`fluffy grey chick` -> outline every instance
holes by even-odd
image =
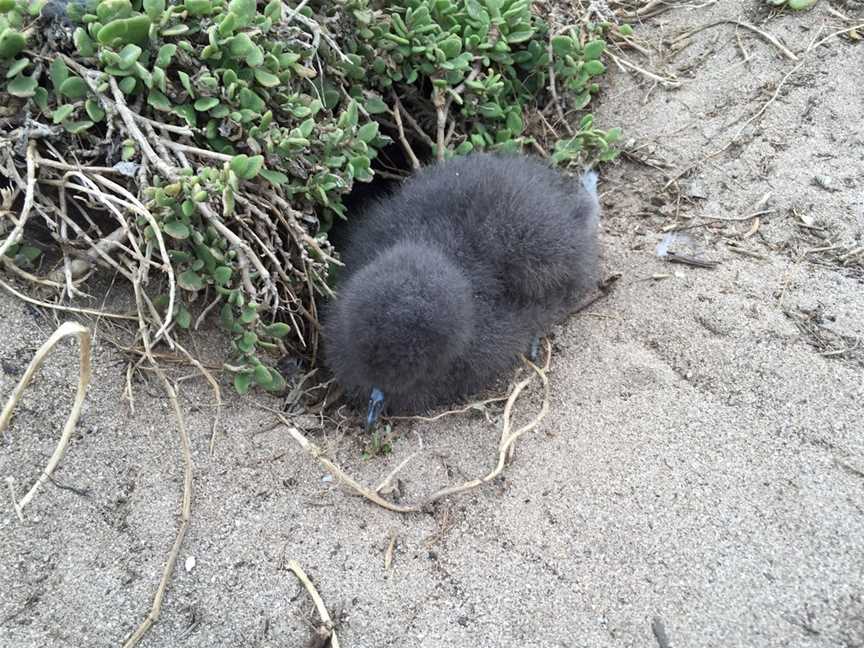
[[[336,298],[327,308],[324,319],[324,360],[354,402],[369,398],[368,428],[374,423],[385,404],[391,413],[415,413],[470,396],[510,370],[536,337],[572,311],[585,292],[596,286],[598,259],[597,231],[599,210],[594,172],[584,175],[580,184],[532,157],[475,154],[426,167],[354,219],[346,237],[343,259],[346,265]]]

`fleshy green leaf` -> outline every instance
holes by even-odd
[[[271,382],[267,385],[263,385],[266,390],[272,392],[278,392],[282,390],[286,387],[286,382],[282,375],[274,369],[270,368],[268,370],[271,377]]]
[[[56,57],[52,62],[50,68],[50,76],[55,91],[58,92],[60,88],[70,75],[68,68],[64,60],[60,57]]]
[[[254,155],[248,159],[250,160],[246,166],[246,171],[243,177],[247,180],[250,180],[258,175],[264,165],[264,155]]]
[[[380,97],[369,97],[363,105],[367,112],[371,115],[377,115],[391,111]]]
[[[30,264],[34,263],[42,253],[40,249],[36,247],[28,245],[21,245],[19,249],[16,250],[15,254],[16,262],[20,258]]]
[[[188,270],[181,273],[177,276],[177,282],[180,287],[186,290],[195,291],[202,289],[204,285],[201,276],[197,273],[191,270]]]
[[[138,46],[130,43],[123,47],[123,48],[119,53],[119,59],[118,66],[122,69],[127,70],[137,62],[143,50]]]
[[[26,37],[21,33],[12,27],[8,27],[0,31],[0,59],[9,59],[14,57],[26,47]]]
[[[564,35],[559,35],[552,38],[551,42],[553,53],[557,56],[563,56],[571,52],[574,47],[574,42],[571,37]]]
[[[245,26],[254,18],[257,12],[256,5],[256,0],[231,0],[228,6],[230,11],[236,15],[239,26]]]
[[[212,10],[212,4],[211,0],[185,0],[185,7],[190,16],[198,16],[209,15]]]
[[[291,331],[291,327],[287,324],[280,322],[276,322],[269,325],[264,328],[264,334],[271,337],[282,338],[288,335]]]
[[[534,29],[522,29],[524,30],[514,31],[507,35],[506,39],[508,43],[513,44],[521,43],[526,41],[530,39],[534,34]]]
[[[362,142],[369,143],[377,136],[379,129],[379,124],[373,121],[365,124],[357,131],[357,136]]]
[[[73,41],[80,55],[85,58],[89,58],[95,55],[96,52],[93,40],[87,32],[87,31],[80,27],[75,29],[73,36]]]
[[[133,93],[135,89],[137,84],[137,80],[133,77],[129,76],[121,79],[118,85],[124,94],[129,95]]]
[[[150,18],[144,15],[140,15],[132,17],[114,20],[103,26],[99,31],[97,35],[97,40],[103,44],[117,44],[134,43],[142,46],[146,45],[149,38],[149,31],[151,23]]]
[[[231,305],[226,303],[222,307],[220,310],[220,320],[222,324],[225,328],[229,330],[233,327],[234,321],[233,309]]]
[[[352,100],[346,109],[341,114],[338,121],[338,126],[341,128],[353,128],[357,125],[358,117],[358,107],[356,102]]]
[[[55,110],[53,111],[52,118],[53,123],[58,124],[65,120],[73,113],[75,109],[73,105],[66,104],[60,106]]]
[[[105,111],[97,101],[89,98],[85,103],[85,110],[92,121],[99,122],[103,120],[105,116]]]
[[[261,169],[259,173],[262,177],[275,186],[279,186],[289,182],[289,177],[282,172],[266,169]]]
[[[212,276],[217,285],[225,286],[230,282],[232,274],[232,270],[226,266],[218,266],[214,271]]]
[[[143,0],[142,7],[145,13],[151,21],[156,22],[160,21],[166,8],[166,4],[165,0]]]
[[[621,138],[622,134],[622,129],[617,127],[611,129],[607,131],[605,139],[606,139],[607,143],[613,143],[617,141]]]
[[[508,129],[515,135],[521,134],[523,129],[523,122],[521,113],[518,109],[511,110],[507,115],[506,124]]]
[[[606,69],[602,62],[595,60],[590,60],[585,62],[584,69],[588,74],[592,76],[596,76],[603,73]]]
[[[257,317],[257,306],[254,304],[247,304],[242,310],[240,315],[240,319],[243,323],[248,324],[252,323]]]
[[[164,223],[162,227],[163,231],[173,238],[181,240],[187,239],[189,237],[190,233],[189,227],[181,221],[173,220]]]
[[[177,45],[169,43],[161,46],[158,51],[155,65],[162,68],[167,68],[170,64],[173,57],[177,49]]]
[[[240,33],[231,39],[228,46],[230,54],[234,57],[237,58],[245,57],[255,47],[249,36],[245,33]]]
[[[25,57],[16,61],[10,65],[6,73],[6,78],[9,79],[13,78],[23,71],[30,63],[30,59]]]
[[[184,34],[190,30],[187,24],[179,23],[163,30],[162,31],[162,35],[165,37],[171,37],[178,36]]]
[[[7,84],[6,89],[9,94],[21,98],[26,98],[34,96],[38,85],[36,80],[29,76],[19,75],[13,79]]]
[[[175,316],[175,320],[179,326],[183,329],[189,329],[191,322],[191,315],[188,309],[184,306],[180,306]]]
[[[205,112],[213,108],[219,104],[219,99],[215,97],[203,97],[196,100],[194,104],[195,110],[199,112]]]
[[[72,100],[76,100],[84,98],[90,90],[84,80],[78,77],[70,77],[62,83],[59,89],[60,94]]]
[[[34,92],[33,99],[35,103],[43,113],[47,114],[49,112],[48,107],[49,96],[47,91],[44,87],[38,86]]]
[[[254,377],[257,384],[264,387],[268,387],[273,381],[272,377],[266,366],[260,364],[255,367],[254,372]]]
[[[252,373],[239,373],[235,375],[234,382],[234,387],[238,394],[245,395],[249,390],[252,383],[253,375]]]
[[[157,110],[164,112],[170,112],[173,107],[169,99],[162,93],[157,90],[151,90],[148,95],[148,103]]]
[[[87,130],[93,126],[94,122],[87,120],[81,120],[83,121],[67,122],[63,125],[67,131],[73,134],[79,134]]]
[[[263,166],[264,159],[262,155],[250,156],[242,154],[234,157],[230,164],[231,170],[241,179],[249,180],[257,176]]]
[[[263,69],[256,69],[254,73],[256,81],[261,85],[265,87],[274,87],[279,85],[280,81],[279,77]]]
[[[262,65],[264,61],[264,53],[260,48],[256,46],[246,55],[245,60],[246,64],[252,68],[256,68]]]
[[[599,59],[605,49],[605,42],[602,40],[595,40],[586,44],[583,50],[583,56],[585,60],[592,60]]]
[[[275,23],[280,21],[282,16],[282,4],[281,0],[272,0],[265,6],[264,14]]]

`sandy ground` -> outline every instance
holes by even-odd
[[[797,64],[748,31],[723,23],[705,30],[665,66],[683,85],[670,91],[614,70],[597,119],[624,126],[635,153],[603,173],[605,272],[622,274],[614,294],[556,329],[551,370],[551,411],[538,430],[521,442],[504,478],[485,488],[440,504],[431,513],[402,516],[375,508],[336,485],[258,406],[280,404],[263,396],[242,400],[227,394],[224,428],[212,457],[208,452],[213,399],[200,378],[179,383],[189,425],[195,470],[192,521],[161,615],[142,646],[304,646],[313,633],[311,600],[283,563],[296,558],[312,578],[335,616],[343,647],[759,647],[864,647],[864,346],[864,256],[841,258],[864,242],[864,47],[835,40],[804,55],[808,43],[840,26],[823,2],[811,13],[770,17],[752,1],[727,0],[699,9],[677,8],[639,29],[650,41],[671,40],[683,29],[730,18],[760,24],[800,55]],[[120,645],[146,615],[177,528],[182,475],[177,434],[163,393],[155,379],[136,379],[134,414],[124,398],[125,358],[107,341],[114,333],[105,321],[98,323],[94,381],[78,431],[51,485],[27,508],[27,522],[19,524],[3,488],[0,510],[0,647]],[[406,500],[489,469],[497,440],[497,409],[481,414],[429,424],[399,424],[392,454],[365,460],[357,434],[304,419],[308,434],[364,483],[374,484],[422,445],[424,451],[401,473]],[[72,398],[77,356],[71,343],[49,362],[23,402],[0,453],[0,477],[14,476],[20,496],[50,456]],[[52,316],[1,294],[0,393],[8,394],[30,357],[57,324]],[[719,261],[715,270],[670,264],[654,254],[666,227],[692,226],[670,249]],[[392,535],[397,539],[392,566],[385,571],[384,552]],[[536,389],[521,410],[526,418],[540,405]],[[666,178],[692,167],[692,172],[665,191]],[[757,231],[744,216],[764,210]]]

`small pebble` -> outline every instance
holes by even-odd
[[[700,199],[704,200],[708,198],[708,191],[705,185],[701,180],[694,179],[684,184],[684,191],[687,196],[696,199]]]
[[[126,161],[122,161],[116,163],[113,167],[114,170],[123,175],[130,177],[135,177],[140,169],[140,165],[136,163]]]
[[[818,175],[813,178],[816,185],[826,190],[831,191],[838,191],[834,180],[831,176],[823,175]]]

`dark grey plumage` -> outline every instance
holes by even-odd
[[[343,256],[345,264],[336,299],[326,309],[324,320],[325,361],[353,401],[365,400],[373,387],[382,390],[391,413],[414,413],[470,396],[515,366],[519,354],[527,352],[531,340],[568,314],[587,291],[596,285],[598,261],[596,175],[587,174],[581,183],[562,175],[535,157],[474,154],[428,167],[412,176],[393,194],[383,198],[352,219]]]

